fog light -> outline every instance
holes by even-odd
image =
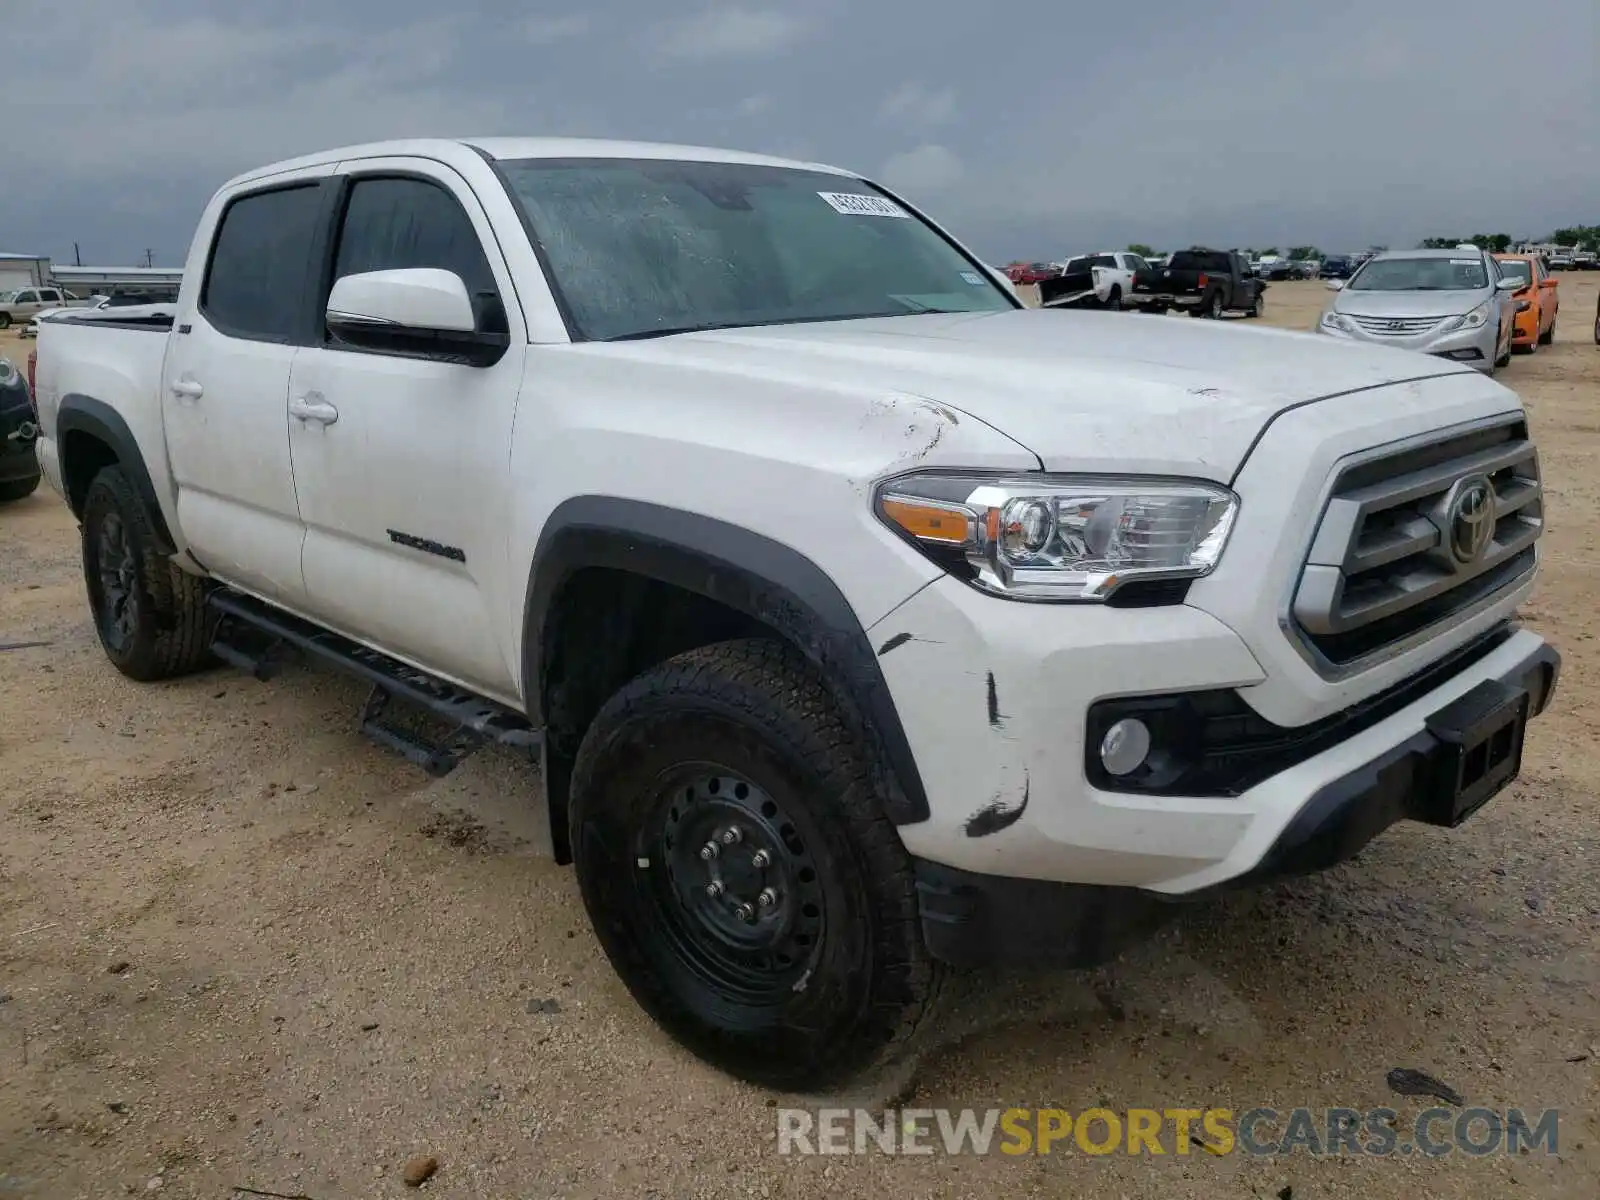
[[[1133,718],[1124,718],[1114,723],[1106,732],[1100,746],[1100,758],[1107,772],[1114,776],[1127,775],[1136,769],[1145,761],[1151,746],[1151,736],[1149,728],[1140,720]]]

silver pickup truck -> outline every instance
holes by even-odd
[[[43,310],[81,307],[87,302],[71,292],[55,287],[24,287],[0,294],[0,329],[10,328],[14,323],[25,323]]]

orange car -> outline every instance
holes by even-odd
[[[1531,353],[1552,342],[1559,305],[1558,282],[1538,254],[1495,254],[1504,277],[1517,279],[1524,285],[1512,294],[1518,308],[1514,320],[1513,347]]]

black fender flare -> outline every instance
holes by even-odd
[[[850,705],[898,786],[887,789],[888,818],[901,826],[928,819],[929,808],[924,785],[877,657],[853,609],[830,577],[808,557],[774,540],[719,519],[641,501],[603,496],[580,496],[566,500],[553,511],[541,532],[530,571],[525,600],[522,657],[524,702],[535,726],[545,724],[546,670],[543,645],[546,622],[563,585],[580,569],[601,567],[631,573],[704,596],[770,626],[805,654]]]
[[[176,549],[148,469],[133,433],[122,416],[107,403],[86,395],[71,393],[62,398],[56,417],[56,439],[61,459],[61,470],[64,481],[72,478],[72,469],[68,457],[69,434],[84,433],[92,436],[110,448],[148,509],[155,533],[163,550],[172,553]],[[68,486],[68,499],[75,516],[82,516],[82,493],[75,495]]]

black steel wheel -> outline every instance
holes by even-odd
[[[825,933],[826,891],[792,819],[770,794],[724,767],[711,763],[678,769],[662,780],[655,813],[635,838],[636,861],[660,853],[663,870],[647,874],[646,902],[654,906],[653,918],[670,937],[675,953],[708,990],[734,1005],[756,1008],[782,1003],[813,965]]]
[[[573,768],[570,816],[574,862],[585,904],[603,948],[632,995],[670,1035],[710,1063],[753,1083],[811,1091],[853,1079],[899,1055],[934,999],[939,975],[924,946],[909,858],[883,810],[878,773],[806,659],[776,641],[744,640],[711,646],[674,657],[631,682],[602,707],[585,736]]]

